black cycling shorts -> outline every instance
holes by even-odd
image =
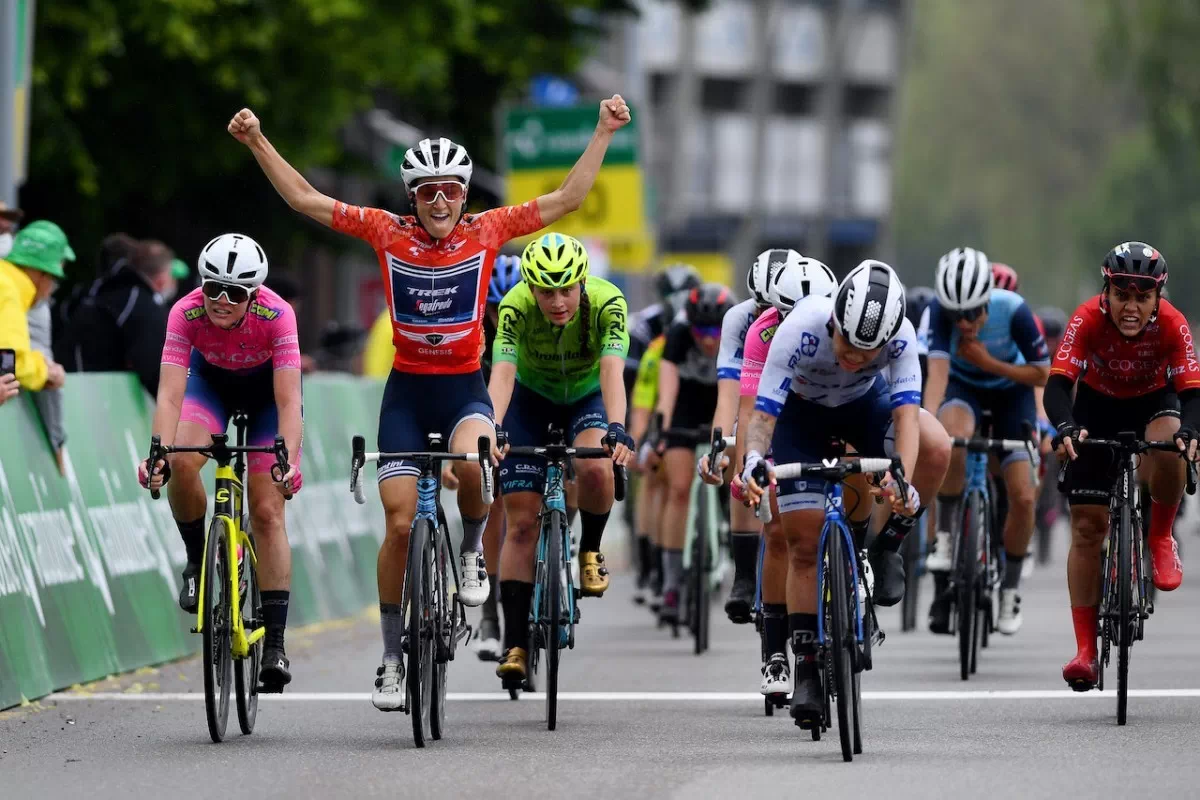
[[[703,428],[707,430],[711,426],[717,403],[717,385],[687,380],[680,380],[678,393],[672,416],[670,428],[692,430]],[[691,449],[696,446],[696,442],[683,438],[668,435],[665,437],[667,449],[681,447]]]
[[[1118,399],[1101,393],[1079,382],[1073,411],[1076,423],[1087,430],[1089,437],[1111,439],[1121,432],[1136,430],[1141,436],[1151,421],[1162,416],[1179,417],[1180,409],[1178,398],[1173,390],[1166,388],[1133,398]],[[1070,463],[1060,489],[1071,505],[1108,505],[1118,473],[1117,461],[1111,453],[1100,448],[1084,449],[1078,459]]]

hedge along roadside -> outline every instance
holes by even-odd
[[[65,394],[68,441],[64,473],[60,475],[30,397],[23,397],[0,408],[0,710],[74,684],[191,654],[200,640],[187,632],[192,623],[175,604],[185,555],[165,497],[155,502],[136,483],[133,470],[148,446],[152,408],[133,375],[73,374]],[[287,505],[287,523],[293,554],[291,625],[350,615],[375,601],[375,562],[384,519],[373,480],[366,480],[368,505],[358,507],[347,489],[350,436],[362,433],[373,445],[383,384],[345,375],[320,375],[305,377],[304,489]],[[445,498],[449,515],[457,515],[453,498]],[[211,465],[204,475],[211,488]]]

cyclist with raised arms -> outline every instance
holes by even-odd
[[[880,537],[902,538],[910,526],[894,524],[896,516],[912,518],[941,483],[949,459],[950,441],[939,423],[920,409],[920,378],[913,326],[905,318],[905,289],[891,268],[879,261],[866,260],[849,272],[833,299],[813,296],[799,302],[777,329],[760,381],[755,408],[747,421],[745,465],[742,474],[750,503],[761,502],[765,490],[752,477],[770,447],[777,463],[814,462],[828,456],[831,436],[843,440],[863,456],[898,455],[909,482],[908,497],[902,497],[890,477],[870,493],[889,498],[893,515]],[[818,723],[824,708],[815,659],[817,628],[816,576],[818,544],[824,520],[824,482],[787,480],[775,487],[789,554],[789,572],[786,584],[789,633],[798,664],[790,712],[798,725],[807,729]],[[876,565],[876,592],[903,595],[903,564],[899,568],[899,590],[881,585],[896,578]],[[847,503],[850,518],[863,519],[871,515],[871,502]],[[890,545],[879,552],[900,557]],[[864,499],[863,483],[851,483]]]
[[[711,419],[712,429],[720,428],[726,437],[733,432],[739,411],[740,386],[747,335],[754,321],[772,308],[769,296],[770,286],[774,277],[790,263],[798,263],[799,253],[785,249],[770,249],[759,254],[747,273],[747,287],[750,297],[734,306],[725,314],[720,331],[720,348],[717,360],[717,403]],[[730,551],[734,566],[734,576],[725,608],[727,616],[736,624],[749,623],[755,594],[758,550],[761,525],[749,509],[730,504]],[[705,481],[719,485],[721,481],[710,475],[707,455],[702,455],[696,468]],[[728,455],[722,458],[722,469],[730,463]]]
[[[1044,386],[1049,372],[1049,353],[1027,303],[1013,291],[994,288],[993,268],[984,252],[969,247],[952,250],[940,259],[935,280],[936,300],[931,306],[929,370],[924,407],[937,416],[952,437],[972,438],[983,410],[992,412],[992,437],[1014,440],[1028,439],[1037,421],[1036,387]],[[1033,532],[1036,493],[1027,451],[1010,452],[1000,463],[1008,509],[1003,537],[1006,561],[1001,588],[997,630],[1013,636],[1022,625],[1019,590],[1022,567]],[[935,595],[929,617],[931,631],[949,634],[951,597],[946,590],[951,564],[951,532],[962,517],[962,495],[966,471],[966,452],[960,449],[954,453],[945,483],[939,491],[936,545],[926,564],[935,577]]]
[[[1109,504],[1117,474],[1117,463],[1108,453],[1093,451],[1081,455],[1075,443],[1090,437],[1111,439],[1121,432],[1134,430],[1152,442],[1173,439],[1195,459],[1200,427],[1200,369],[1185,316],[1161,296],[1168,277],[1167,260],[1154,248],[1142,242],[1126,242],[1111,250],[1102,263],[1103,291],[1080,305],[1070,320],[1054,358],[1044,397],[1047,411],[1058,432],[1058,456],[1071,459],[1063,486],[1070,505],[1072,538],[1066,572],[1078,653],[1063,669],[1063,679],[1077,692],[1094,688],[1098,675],[1098,608],[1102,584],[1101,553],[1109,528]],[[1139,477],[1150,485],[1151,505],[1147,543],[1153,557],[1153,584],[1161,591],[1171,591],[1179,587],[1183,576],[1172,528],[1185,483],[1185,464],[1172,453],[1151,451],[1140,456]]]
[[[839,285],[832,271],[821,262],[804,257],[789,249],[785,258],[786,266],[772,274],[767,294],[772,306],[752,324],[747,334],[741,371],[739,419],[746,420],[751,416],[758,393],[760,379],[779,325],[799,302],[810,296],[831,297]],[[787,611],[786,584],[788,569],[788,549],[778,516],[774,514],[771,522],[765,526],[766,544],[762,565],[761,594],[766,660],[761,669],[762,680],[760,690],[763,695],[791,694],[792,688],[790,663],[787,657]],[[745,442],[745,424],[738,429],[734,463],[739,463]],[[744,487],[740,474],[734,476],[732,489],[735,499],[743,499]],[[752,512],[739,502],[732,508],[742,520]],[[711,481],[705,470],[705,479]]]
[[[198,271],[202,285],[176,302],[169,313],[152,431],[165,446],[198,447],[210,444],[212,435],[225,433],[233,411],[242,410],[248,417],[247,441],[250,446],[271,446],[277,434],[282,435],[289,454],[290,471],[276,483],[271,474],[274,456],[260,452],[248,455],[248,503],[257,556],[265,632],[260,682],[277,692],[291,680],[284,636],[290,597],[291,553],[285,529],[284,498],[299,490],[302,435],[301,363],[296,320],[292,307],[264,284],[269,264],[261,247],[251,237],[229,233],[212,239],[199,254]],[[200,574],[205,542],[208,497],[200,472],[208,458],[198,453],[178,453],[152,466],[144,459],[137,470],[140,484],[154,490],[167,483],[170,506],[188,555],[178,604],[188,613],[197,612]]]
[[[709,425],[717,405],[718,354],[722,346],[722,322],[734,306],[733,295],[728,287],[714,283],[706,283],[690,291],[682,315],[668,327],[659,368],[657,414],[661,415],[663,430],[696,430]],[[659,614],[662,621],[672,624],[679,620],[679,591],[683,574],[683,551],[687,538],[691,486],[695,476],[695,441],[665,434],[648,457],[649,466],[656,467],[661,462],[667,484],[667,494],[661,517],[661,534],[663,551],[663,599]]]
[[[629,108],[618,94],[601,102],[597,127],[583,154],[558,189],[521,205],[466,215],[464,205],[474,165],[465,148],[447,139],[424,139],[405,153],[400,173],[416,215],[404,217],[379,209],[350,205],[320,193],[274,149],[261,130],[260,120],[247,108],[237,113],[227,126],[230,134],[247,146],[272,184],[290,207],[326,226],[369,243],[378,255],[397,351],[381,405],[378,446],[384,452],[424,450],[430,433],[444,434],[449,451],[472,451],[481,435],[494,438],[491,403],[480,370],[482,319],[493,262],[499,249],[509,240],[534,233],[580,207],[590,190],[615,132],[631,120]],[[418,468],[413,462],[382,460],[378,466],[379,489],[386,516],[386,534],[380,550],[377,569],[384,651],[371,701],[382,711],[400,709],[404,699],[402,653],[405,623],[401,607],[409,534],[416,507]],[[458,501],[464,529],[458,595],[465,605],[478,606],[487,599],[488,580],[480,551],[489,508],[481,501],[479,465],[460,462],[454,467],[460,483]]]
[[[499,426],[507,431],[511,447],[545,445],[548,424],[562,430],[573,447],[610,447],[614,463],[625,466],[631,457],[633,441],[625,431],[626,403],[623,374],[628,343],[626,303],[620,289],[602,278],[588,276],[589,260],[583,245],[570,236],[551,232],[528,244],[519,263],[523,280],[502,301],[489,390]],[[528,638],[541,507],[546,478],[545,458],[506,456],[501,465],[500,480],[508,529],[501,554],[501,602],[503,607],[505,648],[497,673],[507,687],[520,687],[526,678],[529,645]],[[580,588],[583,596],[602,596],[610,583],[600,544],[614,499],[613,467],[602,461],[582,460],[575,463],[582,531],[579,556]]]

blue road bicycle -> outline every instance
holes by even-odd
[[[826,481],[825,518],[818,545],[817,598],[817,664],[825,699],[824,719],[811,728],[814,741],[833,724],[832,706],[836,699],[837,723],[843,759],[849,761],[862,752],[861,672],[872,667],[871,654],[872,639],[880,645],[885,637],[875,616],[869,589],[862,592],[866,602],[860,602],[861,556],[856,549],[844,507],[843,482],[848,476],[859,474],[875,475],[877,480],[890,471],[903,495],[907,497],[907,487],[899,458],[865,458],[845,460],[835,458],[812,464],[798,463],[775,465],[775,480],[816,479]],[[761,463],[753,476],[760,486],[767,486],[767,464]],[[759,503],[758,514],[764,524],[772,518],[769,503]],[[792,673],[798,672],[798,661]]]

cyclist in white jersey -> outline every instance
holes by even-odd
[[[951,451],[951,441],[935,418],[920,409],[921,383],[914,328],[904,317],[904,287],[889,266],[869,259],[853,269],[842,283],[835,298],[809,297],[797,304],[777,330],[760,383],[755,409],[747,422],[745,467],[742,475],[751,502],[758,502],[764,491],[752,477],[769,445],[777,463],[812,462],[828,456],[831,437],[847,442],[862,456],[898,455],[910,484],[908,497],[900,497],[890,477],[869,493],[888,497],[894,512],[870,550],[878,603],[897,603],[903,592],[903,564],[896,550],[922,509],[922,495],[932,496],[944,477]],[[790,557],[787,591],[789,632],[798,663],[791,712],[798,725],[809,729],[819,719],[823,706],[815,664],[817,548],[824,519],[824,482],[787,480],[775,486]],[[851,482],[847,492],[848,516],[859,521],[870,516],[872,504],[855,500],[866,496],[864,484]]]

